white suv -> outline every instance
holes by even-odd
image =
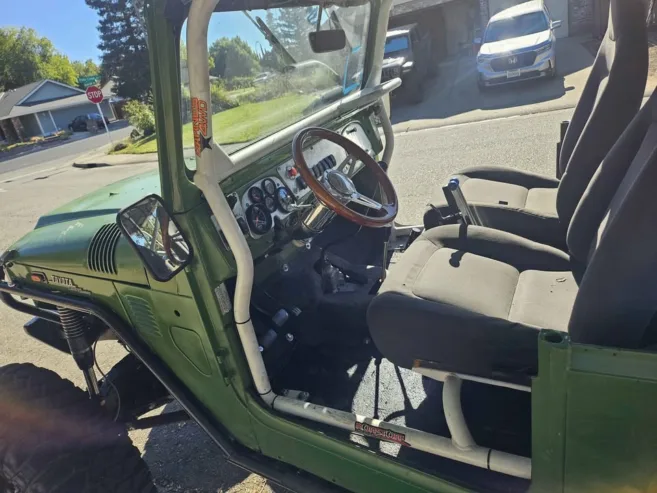
[[[477,40],[481,45],[477,58],[478,83],[480,88],[535,78],[556,76],[555,29],[561,26],[561,21],[552,21],[546,8],[541,0],[533,0],[515,6],[500,12],[491,18],[487,26],[482,40]]]

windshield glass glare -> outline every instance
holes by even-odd
[[[542,12],[534,12],[508,19],[503,19],[490,23],[486,31],[485,38],[485,43],[490,43],[537,33],[548,30],[549,28],[547,20],[545,16]]]
[[[366,4],[350,7],[331,6],[321,10],[320,25],[322,30],[341,29],[345,31],[346,45],[343,50],[326,53],[313,53],[307,34],[316,30],[320,7],[309,6],[235,12],[217,12],[212,15],[208,31],[208,44],[211,86],[211,108],[213,128],[213,140],[221,145],[230,154],[319,110],[360,87],[362,80],[370,5]],[[185,148],[193,148],[192,116],[187,65],[187,52],[185,44],[187,23],[185,23],[181,38],[181,79],[183,131],[183,144]]]
[[[405,34],[404,36],[398,36],[387,38],[384,51],[386,56],[396,52],[408,50],[409,48],[409,42],[408,38]]]

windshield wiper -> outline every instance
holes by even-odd
[[[260,17],[256,16],[255,20],[250,16],[248,12],[244,11],[242,12],[256,27],[263,35],[273,48],[277,50],[278,54],[283,58],[284,62],[288,65],[292,65],[297,63],[295,59],[291,55]]]

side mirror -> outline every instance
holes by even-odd
[[[556,20],[551,22],[550,27],[553,30],[560,28],[562,25],[562,21],[560,20]]]
[[[472,51],[472,55],[476,56],[478,53],[481,47],[482,43],[482,38],[480,37],[476,37],[478,38],[474,38],[473,42]]]
[[[181,232],[176,222],[167,211],[161,198],[156,195],[150,195],[120,211],[117,216],[117,224],[150,273],[159,281],[167,281],[171,279],[191,262],[193,252],[191,246]]]
[[[334,30],[321,30],[309,33],[309,42],[314,53],[325,53],[343,50],[346,45],[346,36],[344,30],[340,29]]]

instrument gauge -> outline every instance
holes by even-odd
[[[278,206],[280,210],[286,213],[292,212],[293,207],[296,203],[296,199],[294,197],[287,189],[283,187],[279,187],[276,191],[276,201]]]
[[[261,185],[263,190],[264,190],[265,194],[273,197],[275,195],[276,191],[276,183],[270,178],[264,179]]]
[[[254,203],[258,203],[262,202],[264,198],[264,194],[261,188],[257,187],[258,186],[254,186],[249,189],[248,194],[249,199]]]
[[[247,222],[252,232],[257,235],[263,235],[270,231],[273,223],[271,215],[264,205],[255,203],[247,209],[246,214]]]
[[[266,209],[271,213],[275,212],[277,209],[277,205],[275,199],[271,196],[266,196],[264,199],[264,204]]]

